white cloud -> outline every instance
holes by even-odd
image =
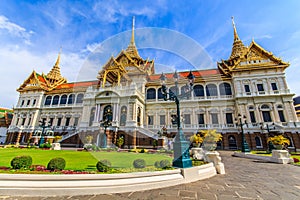
[[[9,32],[10,34],[24,39],[24,41],[26,44],[30,44],[30,36],[35,32],[31,31],[27,31],[25,28],[18,25],[9,21],[9,19],[2,15],[0,15],[0,29],[3,29]]]
[[[5,48],[0,48],[0,74],[2,74],[0,81],[1,89],[2,94],[6,94],[1,97],[1,106],[10,108],[14,106],[17,102],[18,98],[18,93],[16,90],[29,76],[32,72],[34,70],[39,73],[43,73],[47,74],[55,63],[59,52],[49,52],[43,55],[36,55],[26,50],[22,49],[18,47],[7,47]],[[68,82],[72,82],[76,81],[80,68],[84,60],[81,56],[76,54],[70,53],[62,53],[60,62],[62,76],[67,77]]]
[[[167,9],[166,4],[166,2],[162,1],[160,1],[151,5],[151,7],[150,7],[146,4],[142,5],[140,2],[139,5],[134,6],[133,7],[131,3],[126,3],[125,1],[121,3],[119,1],[115,0],[110,0],[112,1],[99,1],[93,6],[93,10],[101,21],[108,23],[113,23],[119,20],[120,16],[141,15],[146,16],[151,19],[155,17],[164,10]]]

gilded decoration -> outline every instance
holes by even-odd
[[[231,57],[227,60],[223,60],[218,63],[218,67],[221,72],[225,75],[230,77],[233,71],[246,70],[263,69],[274,68],[274,65],[279,68],[285,68],[289,66],[289,64],[276,57],[270,52],[267,51],[259,45],[253,40],[252,41],[249,47],[246,47],[240,39],[237,32],[235,24],[232,17],[233,30],[234,34],[234,40],[232,48]]]
[[[123,50],[115,57],[112,56],[109,60],[103,67],[101,71],[99,71],[98,78],[99,82],[99,86],[105,87],[107,83],[108,83],[114,86],[120,86],[123,81],[131,82],[131,80],[127,73],[139,73],[150,74],[154,73],[154,61],[145,60],[140,57],[138,53],[137,49],[135,45],[134,24],[134,19],[133,17],[132,33],[130,42],[126,50]]]

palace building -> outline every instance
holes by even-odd
[[[163,140],[157,133],[163,129],[168,135],[175,136],[177,132],[177,127],[173,119],[178,117],[176,113],[176,104],[172,101],[164,101],[164,97],[160,78],[162,74],[156,74],[154,60],[144,59],[140,56],[135,44],[134,24],[130,41],[126,50],[121,50],[118,55],[109,59],[92,81],[69,83],[60,73],[60,54],[51,70],[46,74],[33,71],[17,90],[20,94],[18,102],[14,110],[14,116],[8,131],[6,143],[26,144],[27,142],[36,143],[58,136],[62,136],[61,145],[79,147],[83,145],[87,136],[92,136],[92,143],[104,147],[115,147],[118,137],[123,137],[124,141],[123,148],[150,148],[158,142],[159,146],[165,145]],[[244,134],[250,149],[267,149],[267,136],[278,134],[284,134],[291,142],[289,147],[293,150],[300,149],[299,124],[293,103],[293,96],[288,87],[285,75],[285,69],[290,65],[263,48],[253,40],[248,47],[240,39],[233,22],[233,40],[232,51],[229,58],[216,63],[216,69],[196,70],[191,71],[195,78],[192,92],[180,101],[182,128],[187,138],[200,130],[215,129],[223,135],[223,140],[217,143],[219,149],[241,149],[242,134]],[[185,93],[188,81],[187,77],[190,71],[177,72],[179,93]],[[174,80],[174,72],[165,73],[168,90],[175,91]],[[242,116],[241,120],[237,121],[238,116]]]

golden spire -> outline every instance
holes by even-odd
[[[234,31],[234,39],[233,43],[232,50],[230,58],[231,59],[241,56],[247,47],[246,48],[240,39],[237,33],[236,27],[234,21],[234,17],[231,17],[232,21],[232,23]]]
[[[238,35],[237,32],[236,27],[234,22],[234,18],[232,15],[231,20],[232,18],[232,23],[234,31],[234,42],[240,40]]]
[[[130,56],[135,57],[140,57],[138,53],[137,49],[135,45],[135,37],[134,33],[135,25],[135,17],[133,17],[132,26],[132,31],[130,43],[127,48],[126,51]]]
[[[47,75],[47,78],[51,84],[52,84],[60,80],[65,79],[61,76],[60,69],[60,65],[59,67],[60,61],[60,59],[61,49],[58,55],[57,59],[54,66],[53,67]]]
[[[132,24],[132,32],[130,44],[131,46],[135,46],[134,30],[135,22],[135,18],[133,15]]]

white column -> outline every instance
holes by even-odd
[[[116,106],[116,118],[115,116],[116,121],[119,121],[120,112],[120,108],[119,104],[115,104]]]
[[[96,105],[95,109],[94,118],[93,122],[97,122],[97,117],[98,105]]]
[[[290,108],[289,108],[291,111],[293,119],[293,122],[297,122],[298,120],[296,113],[294,109],[294,107],[293,102],[289,102],[290,106]]]
[[[98,104],[99,109],[98,110],[98,121],[101,121],[102,119],[101,113],[102,114],[101,104]]]

